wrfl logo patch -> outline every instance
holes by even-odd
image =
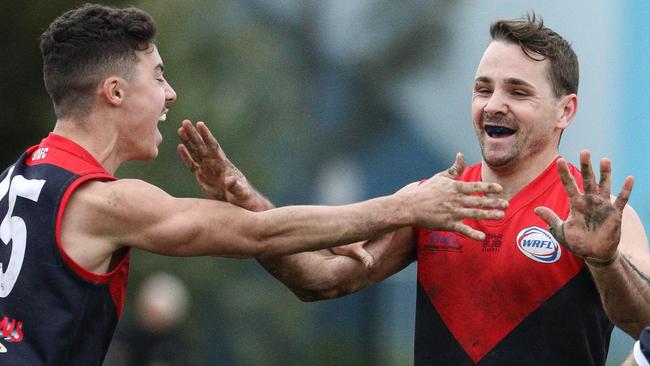
[[[562,252],[561,246],[547,230],[534,226],[522,230],[518,233],[516,243],[518,248],[525,256],[538,262],[550,264],[559,260]]]

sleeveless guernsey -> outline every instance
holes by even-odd
[[[613,326],[606,316],[593,280],[583,260],[575,256],[557,242],[549,232],[546,223],[534,214],[534,207],[548,206],[564,220],[569,214],[569,203],[554,162],[543,173],[513,197],[503,219],[499,221],[465,220],[466,224],[487,234],[484,241],[476,241],[455,233],[417,229],[418,282],[416,314],[415,365],[572,365],[604,365]],[[481,164],[466,169],[460,181],[481,181]],[[574,166],[569,168],[582,190],[581,174]]]
[[[62,249],[60,238],[61,219],[70,196],[80,184],[92,179],[105,181],[114,180],[88,152],[70,140],[52,133],[38,145],[30,148],[10,167],[0,175],[0,311],[0,365],[101,365],[105,355],[122,308],[128,271],[129,253],[125,252],[117,265],[110,273],[103,275],[88,272],[68,257]]]

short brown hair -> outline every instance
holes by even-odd
[[[555,97],[577,93],[579,81],[579,69],[577,57],[569,42],[552,30],[544,26],[542,18],[538,18],[533,14],[527,14],[525,18],[500,20],[493,23],[490,28],[490,33],[493,40],[502,41],[518,44],[528,57],[536,61],[550,60],[549,76]]]
[[[129,79],[138,58],[136,52],[148,49],[153,43],[156,32],[156,26],[152,17],[142,10],[132,7],[120,9],[96,4],[85,4],[80,7],[69,11],[55,19],[41,36],[41,51],[43,59],[43,70],[45,87],[53,102],[57,117],[73,117],[82,118],[87,115],[94,101],[93,92],[102,80],[111,75],[117,75]]]

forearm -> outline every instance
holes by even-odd
[[[255,239],[260,245],[260,256],[273,256],[291,254],[299,252],[317,250],[364,240],[413,224],[413,217],[399,196],[394,195],[343,206],[289,206],[257,213],[257,219],[250,229]]]
[[[366,243],[364,247],[374,258],[374,266],[368,269],[356,259],[349,257],[335,254],[330,250],[300,253],[289,256],[265,258],[257,260],[266,270],[292,290],[297,297],[304,301],[312,301],[340,297],[360,290],[381,281],[404,268],[414,260],[415,254],[413,244],[412,229],[409,227],[389,233]]]
[[[339,297],[363,289],[371,284],[371,275],[358,260],[349,257],[336,255],[330,250],[326,249],[318,251],[298,253],[293,255],[258,259],[259,263],[272,275],[286,286],[302,301],[314,301]]]
[[[589,266],[594,279],[599,291],[604,308],[611,321],[631,336],[636,339],[644,327],[650,324],[650,279],[631,262],[627,255],[621,254],[613,263],[605,267]]]
[[[254,187],[249,183],[248,186],[250,190],[250,196],[245,204],[238,204],[238,202],[234,202],[232,203],[251,211],[258,212],[269,210],[275,208],[274,204],[270,201],[263,195]]]

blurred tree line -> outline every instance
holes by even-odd
[[[436,59],[432,49],[445,47],[445,33],[440,21],[452,5],[440,0],[434,7],[429,1],[361,1],[362,11],[350,1],[248,0],[153,0],[145,1],[102,1],[106,4],[120,6],[132,4],[149,12],[159,24],[158,47],[165,63],[167,79],[179,95],[161,129],[164,139],[157,161],[131,163],[117,172],[119,176],[144,179],[177,196],[201,196],[193,180],[176,155],[176,131],[182,118],[206,121],[231,158],[257,187],[278,204],[312,203],[319,167],[334,156],[367,156],[398,137],[411,138],[403,111],[396,107],[394,85],[409,70]],[[182,335],[191,346],[184,350],[192,365],[307,364],[382,365],[373,324],[381,321],[376,310],[377,292],[371,289],[345,299],[316,304],[302,304],[254,262],[207,258],[176,259],[133,252],[129,292],[148,273],[162,269],[175,273],[189,285],[194,304]],[[39,36],[54,18],[84,1],[27,1],[0,3],[0,48],[0,107],[3,112],[0,159],[5,167],[27,147],[37,143],[54,127],[55,117],[42,83]],[[404,145],[417,146],[417,141],[395,141],[393,157],[385,160],[388,183],[376,177],[378,189],[364,190],[359,200],[369,195],[386,194],[423,175],[414,172],[415,167],[426,167],[426,174],[433,172],[439,163],[426,155],[406,164],[398,160],[412,157]],[[340,14],[337,6],[357,11],[359,19],[347,19],[350,30],[359,22],[359,33],[340,34],[331,25]],[[128,294],[124,323],[134,317]],[[404,349],[404,358],[410,357],[411,348]]]

